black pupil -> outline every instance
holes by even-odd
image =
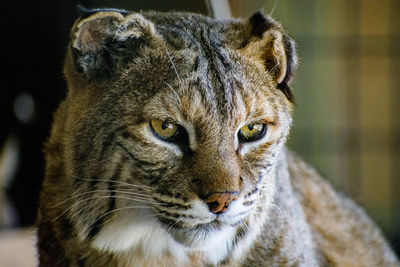
[[[161,125],[162,129],[164,130],[168,128],[169,124],[167,121],[164,121]]]
[[[252,142],[257,140],[264,136],[265,132],[266,132],[266,128],[264,124],[251,124],[247,125],[238,131],[238,136],[239,142]],[[242,131],[242,129],[244,130],[245,134]],[[247,127],[247,130],[244,128]]]

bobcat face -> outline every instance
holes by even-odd
[[[194,242],[201,235],[210,235],[224,227],[234,227],[245,223],[249,216],[257,212],[264,200],[273,196],[273,180],[268,176],[271,172],[284,136],[281,125],[289,121],[288,114],[282,113],[281,117],[276,107],[267,100],[273,96],[260,90],[253,90],[261,86],[249,82],[243,83],[245,76],[229,77],[236,88],[222,88],[230,92],[213,91],[203,85],[204,76],[200,73],[192,73],[192,77],[177,79],[164,86],[143,108],[142,121],[127,128],[126,138],[119,139],[117,145],[128,158],[128,162],[143,170],[132,169],[132,175],[125,178],[131,183],[138,180],[152,188],[152,211],[168,231],[178,240],[186,244]],[[208,198],[215,193],[228,193],[237,195],[233,201],[227,204],[227,210],[223,212],[212,205],[218,205],[218,201],[208,202]],[[216,93],[223,93],[229,103],[217,107]],[[245,130],[248,137],[251,126],[253,132],[258,133],[253,139],[246,139],[242,135]],[[139,160],[144,155],[150,155],[146,163]],[[163,122],[165,127],[170,126],[172,130],[162,130]],[[167,133],[167,137],[163,136],[163,132]],[[134,140],[142,140],[139,144]],[[134,78],[137,74],[130,74]]]
[[[97,248],[120,252],[135,247],[154,254],[166,250],[173,251],[174,246],[199,251],[211,250],[218,246],[215,258],[220,260],[235,243],[258,230],[260,222],[259,217],[267,215],[274,197],[274,168],[289,130],[292,97],[288,88],[296,63],[293,43],[275,22],[258,12],[248,20],[217,21],[197,15],[180,13],[162,14],[157,13],[129,14],[112,11],[97,13],[76,23],[72,31],[71,44],[67,57],[65,72],[69,87],[69,94],[64,104],[68,115],[65,121],[64,145],[71,149],[65,156],[66,175],[69,187],[64,194],[72,197],[63,204],[81,239],[92,243]]]

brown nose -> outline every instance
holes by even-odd
[[[216,213],[223,213],[227,211],[229,205],[232,201],[237,200],[238,194],[238,192],[228,192],[224,193],[214,193],[208,196],[205,201],[207,204],[211,212]]]

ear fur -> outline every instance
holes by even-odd
[[[297,57],[295,48],[295,44],[292,38],[285,33],[279,24],[259,11],[249,18],[247,22],[250,29],[250,33],[247,41],[243,49],[243,51],[246,55],[263,64],[270,75],[272,75],[277,84],[278,89],[282,90],[288,99],[292,102],[294,102],[294,98],[289,87],[290,84],[293,79],[295,71],[297,67]]]
[[[154,36],[155,32],[154,25],[140,14],[134,13],[126,15],[113,10],[109,11],[101,11],[83,19],[77,21],[74,26],[71,35],[71,48],[73,64],[76,72],[85,75],[90,81],[103,80],[109,78],[128,60],[135,56],[138,46],[150,36]]]
[[[123,20],[123,16],[119,13],[115,12],[99,12],[87,18],[77,22],[73,30],[72,43],[72,47],[77,50],[84,54],[91,52],[95,53],[101,50],[108,40],[114,36],[117,29],[118,23]]]

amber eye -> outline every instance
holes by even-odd
[[[174,136],[178,133],[178,125],[176,124],[171,123],[167,121],[158,120],[156,119],[152,119],[150,123],[152,129],[156,136],[162,139],[167,141],[171,141]]]
[[[240,129],[238,133],[238,138],[240,142],[250,142],[255,141],[259,139],[265,135],[266,129],[266,125],[264,124],[258,123],[256,124],[250,124],[246,125],[241,128]]]

